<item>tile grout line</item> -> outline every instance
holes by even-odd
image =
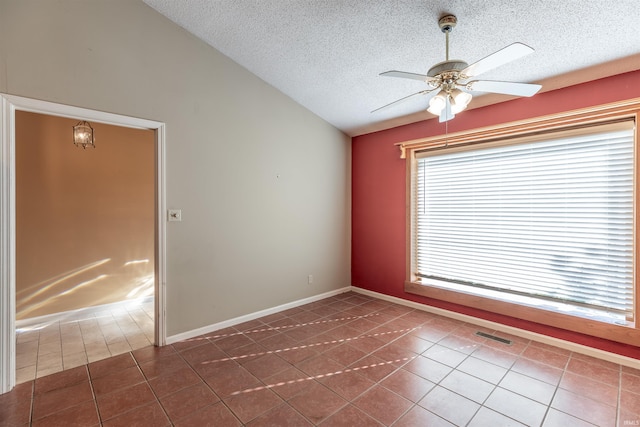
[[[89,365],[85,365],[85,371],[87,375],[93,399],[94,404],[98,418],[99,426],[102,426],[103,424],[102,416],[100,412],[98,401],[95,392],[93,384],[93,379],[90,372]]]
[[[560,380],[558,380],[558,383],[554,386],[554,390],[549,400],[549,404],[545,404],[545,411],[541,421],[540,425],[543,426],[549,414],[553,400],[559,388]],[[518,359],[514,362],[508,372],[513,372],[518,373],[515,371],[511,371],[516,362],[521,358],[524,353],[531,345],[533,341],[529,340],[528,344],[519,355]],[[524,375],[530,378],[537,379],[526,375]],[[543,381],[544,383],[549,384],[547,383]]]
[[[464,396],[453,390],[451,390],[440,384],[455,371],[462,372],[464,371],[458,371],[458,367],[467,360],[473,357],[473,354],[479,350],[484,344],[487,340],[486,339],[478,343],[478,347],[471,352],[470,353],[466,353],[464,359],[454,367],[452,369],[448,374],[435,384],[435,387],[441,387],[450,392],[462,397],[463,398],[475,403],[474,401],[465,396]],[[469,420],[465,425],[467,425],[473,420],[491,394],[498,388],[498,384],[488,383],[494,386],[492,390],[483,401],[476,410]],[[456,336],[452,333],[461,327],[457,326],[446,335],[432,345],[440,345],[453,351],[457,351],[456,349],[452,349],[439,343],[446,338],[452,336]],[[437,416],[443,419],[447,422],[452,422],[437,414],[425,408],[424,409]],[[486,382],[486,380],[467,373],[469,375],[479,380]],[[433,389],[423,396],[422,400],[431,393]],[[421,353],[424,354],[428,349]],[[501,379],[504,378],[505,373]],[[417,403],[418,406],[423,407]],[[474,358],[480,360],[482,359]],[[435,362],[442,363],[437,361]]]
[[[288,400],[285,399],[277,393],[276,394],[281,400],[282,398],[283,403],[292,409],[304,419],[308,421],[311,424],[316,426],[319,424],[312,421],[305,415],[299,411],[288,402],[300,393],[293,396]],[[295,325],[290,329],[295,329],[298,327],[304,326],[308,324],[317,324],[317,321],[311,322],[299,322],[294,319],[290,317],[285,315],[285,319],[286,318],[295,323]],[[260,345],[260,342],[255,340],[253,337],[247,336],[246,331],[240,331],[239,329],[240,334],[247,337],[255,344]],[[259,378],[252,374],[263,386],[268,387],[269,385],[263,380]],[[279,334],[282,327],[273,327],[266,323],[264,324],[269,327],[268,329],[276,329]],[[318,381],[314,377],[314,381],[320,386],[326,388],[331,392],[335,393],[323,384]],[[231,408],[227,406],[225,401],[221,400],[230,411],[236,416],[235,412]],[[287,362],[294,368],[306,374],[306,373],[298,368],[292,363]],[[342,406],[337,409],[335,413],[342,409],[350,403],[347,400],[347,404]],[[323,420],[319,421],[322,422],[331,417],[333,414],[326,416]],[[248,422],[251,422],[259,417],[265,413],[258,415]],[[324,333],[319,333],[308,338],[311,339]],[[241,422],[242,427],[247,424]],[[275,352],[268,352],[274,354],[279,357]],[[208,340],[213,344],[215,345],[215,342]],[[307,312],[312,312],[311,310],[307,310]],[[324,315],[321,319],[325,319]],[[225,351],[229,356],[229,354]]]
[[[414,353],[417,355],[396,368],[391,372],[379,380],[352,399],[348,400],[345,406],[352,405],[354,401],[361,397],[376,387],[379,386],[399,397],[412,403],[411,404],[408,409],[403,412],[399,417],[395,419],[391,425],[396,423],[412,409],[416,406],[419,406],[418,402],[413,402],[405,397],[398,394],[394,391],[388,389],[381,384],[384,380],[390,377],[401,369],[417,357],[420,356],[430,348],[437,344],[434,343],[430,346],[421,353]],[[408,336],[414,331],[429,322],[424,322],[419,325],[402,334],[402,335],[388,342],[373,352],[367,353],[359,359],[348,365],[351,366],[361,360],[373,355],[373,354],[381,349],[389,346],[395,342],[406,336]],[[358,331],[358,338],[362,336],[393,321],[399,319],[408,313],[402,314],[404,315],[397,316],[381,324],[378,324],[370,330],[362,331]],[[371,315],[379,314],[385,308],[381,308],[378,310],[374,311]],[[333,414],[327,417],[324,421],[339,412],[339,411],[345,407],[341,407]],[[373,419],[382,423],[382,421],[374,418],[372,414],[366,414]],[[358,316],[361,317],[368,317],[370,315]],[[429,393],[428,391],[425,396]]]
[[[345,404],[337,408],[333,413],[328,415],[318,423],[312,423],[316,426],[324,422],[348,406],[352,405],[360,410],[353,402],[380,384],[385,379],[401,368],[402,367],[397,367],[392,372],[381,379],[375,382],[361,393],[352,399],[348,399],[342,396],[322,383],[314,379],[318,384],[338,396],[346,402]],[[399,337],[385,344],[373,352],[366,353],[366,354],[349,365],[347,366],[351,366],[361,360],[371,356],[376,352],[404,336],[408,335],[412,331],[407,331]],[[365,334],[379,328],[386,324],[393,319],[388,321],[381,324],[376,324],[376,326],[369,330],[365,331],[357,331],[359,335],[355,339],[368,335]],[[380,314],[381,309],[380,309],[366,315],[355,316],[353,317],[362,318],[369,317]],[[374,420],[379,422],[384,425],[381,420],[376,419],[372,414],[365,414]],[[337,326],[324,332],[327,333],[339,326]],[[350,340],[345,340],[345,343],[341,343],[340,345],[347,343]],[[307,417],[303,415],[304,419],[308,419]],[[393,421],[395,423],[400,417]],[[341,326],[347,326],[348,324],[340,325]],[[315,335],[318,336],[323,334],[323,333]],[[345,310],[337,312],[341,313]],[[358,305],[354,305],[356,308]],[[346,370],[349,367],[345,367]]]
[[[361,393],[353,399],[349,400],[332,390],[324,384],[318,381],[316,377],[303,371],[301,371],[313,378],[314,381],[320,386],[335,394],[345,401],[346,403],[338,408],[333,413],[328,415],[323,419],[319,422],[321,423],[325,421],[346,407],[353,404],[352,402],[356,399],[375,387],[381,380],[375,383],[367,389]],[[291,328],[295,328],[311,324],[326,323],[330,323],[335,322],[341,320],[351,320],[354,318],[358,318],[369,317],[378,313],[372,313],[367,315],[351,316],[347,316],[347,318],[334,319],[330,319],[326,320],[329,317],[341,313],[339,310],[338,312],[330,314],[326,316],[321,316],[321,319],[326,319],[324,320],[318,320],[311,322],[306,322],[301,323],[294,319],[288,316],[284,316],[296,324]],[[318,424],[309,419],[304,414],[300,413],[297,409],[290,405],[288,401],[280,397],[283,401],[286,404],[299,414],[305,419],[314,425],[318,425]],[[308,339],[312,339],[339,327],[349,325],[347,324],[336,325],[336,327],[323,332],[318,333],[308,338]],[[255,341],[252,337],[247,336],[244,331],[238,332],[243,335],[252,340],[256,344],[260,345],[259,341]],[[358,331],[359,335],[358,338],[363,335],[371,331]],[[270,386],[259,378],[255,378],[266,387]],[[368,353],[359,359],[360,360],[372,355],[372,353]],[[375,329],[387,323],[386,321],[385,323],[376,325],[377,326],[371,329]],[[398,339],[410,333],[410,331],[406,331],[401,337],[395,338]],[[320,315],[312,310],[306,310],[309,312]],[[391,342],[384,344],[380,349],[390,344]],[[348,340],[339,339],[335,341],[345,341],[345,344]],[[271,351],[267,353],[273,354],[277,353],[276,351]],[[291,366],[299,370],[295,365],[291,364]],[[394,372],[401,368],[396,368],[390,375]],[[289,400],[294,398],[296,396],[292,396]],[[274,329],[279,329],[282,327],[277,327]],[[354,361],[350,366],[358,361]],[[212,344],[216,344],[215,343],[209,340]],[[230,411],[232,409],[227,406]],[[270,324],[264,324],[268,326]],[[272,327],[269,327],[270,330]]]
[[[617,396],[616,419],[616,425],[621,425],[621,419],[622,413],[621,415],[622,407],[621,403],[622,395],[622,367],[620,364],[619,368],[618,377],[618,391]]]
[[[129,352],[134,361],[146,384],[149,388],[154,396],[155,400],[161,408],[166,418],[169,422],[170,426],[173,426],[174,424],[166,410],[162,404],[159,397],[156,392],[150,384],[149,379],[145,374],[141,367],[139,362],[135,356],[134,357],[133,352]],[[136,407],[126,412],[130,412],[139,408],[140,407]],[[119,416],[123,414],[117,415]]]
[[[240,424],[244,426],[244,424],[224,401],[222,397],[218,395],[202,376],[196,370],[191,364],[190,362],[186,360],[180,351],[173,346],[173,344],[168,344],[173,348],[175,352],[186,364],[209,390],[218,398],[220,403],[224,405],[233,415],[237,419]],[[165,414],[173,427],[174,423],[168,415],[164,407],[160,401],[160,399],[156,396],[157,399]],[[208,342],[199,345],[187,348],[186,350],[208,344],[216,345],[207,338],[204,339]],[[226,351],[220,349],[216,346],[219,350],[230,356]],[[147,376],[143,373],[144,379],[148,382]],[[152,390],[155,396],[156,394],[152,387],[149,385]],[[207,406],[215,405],[217,402]],[[201,410],[202,408],[198,409]]]
[[[29,419],[28,423],[30,427],[31,426],[33,421],[33,414],[35,403],[35,380],[33,380],[31,386],[31,398],[29,415]]]
[[[450,372],[442,379],[436,385],[444,388],[455,394],[473,402],[478,403],[467,397],[458,393],[454,390],[451,390],[440,384],[450,375],[459,369],[456,368],[466,360],[472,358],[486,362],[498,367],[506,369],[505,373],[500,379],[497,384],[490,383],[493,387],[493,389],[481,403],[479,403],[479,407],[469,421],[469,424],[483,407],[484,407],[519,423],[519,421],[505,414],[500,413],[490,408],[485,405],[490,396],[499,388],[516,394],[522,397],[539,403],[545,406],[545,414],[543,417],[541,422],[543,423],[551,406],[551,400],[548,405],[529,397],[502,387],[499,385],[510,372],[528,377],[528,378],[537,379],[525,374],[521,374],[512,370],[517,361],[523,358],[523,355],[527,348],[532,345],[533,340],[527,340],[527,345],[518,353],[508,353],[517,357],[515,359],[508,368],[502,366],[486,360],[475,357],[472,355],[483,347],[494,349],[500,351],[504,351],[491,346],[486,346],[487,340],[484,340],[480,346],[472,352],[466,355],[464,359],[453,368],[452,372]],[[455,329],[446,336],[442,338],[433,345],[442,345],[438,343],[450,335],[454,335]],[[467,374],[479,380],[487,382],[487,381],[474,375]],[[560,385],[555,385],[554,395]],[[424,354],[428,349],[421,353]],[[452,351],[456,351],[456,349],[451,349]],[[465,371],[457,371],[461,373]],[[547,384],[553,385],[551,384],[542,381]]]

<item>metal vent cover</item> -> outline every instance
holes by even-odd
[[[494,340],[495,341],[500,342],[507,345],[511,345],[512,341],[507,339],[492,335],[484,332],[478,331],[475,334],[482,337]]]

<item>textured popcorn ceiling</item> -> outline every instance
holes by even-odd
[[[445,59],[445,38],[436,21],[444,14],[456,14],[459,23],[450,36],[450,58],[464,60],[470,64],[518,40],[534,48],[535,53],[484,74],[481,79],[541,83],[545,91],[640,68],[640,2],[633,0],[602,1],[598,0],[235,0],[144,0],[144,2],[330,123],[352,136],[434,117],[425,111],[426,102],[420,95],[403,104],[373,114],[369,111],[427,87],[423,82],[378,76],[381,72],[394,69],[424,74],[432,65]],[[506,96],[487,94],[475,97],[469,108],[512,99]],[[453,120],[464,120],[463,112]]]

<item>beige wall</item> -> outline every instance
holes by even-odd
[[[0,0],[0,74],[0,92],[165,122],[167,131],[167,207],[182,209],[183,221],[167,223],[167,333],[171,335],[350,285],[350,138],[142,3],[134,0]],[[307,274],[314,274],[314,284],[307,284]]]
[[[81,149],[72,144],[72,127],[78,120],[18,111],[16,119],[16,317],[22,319],[153,295],[154,245],[155,131],[135,129],[92,123],[95,130],[97,149]]]

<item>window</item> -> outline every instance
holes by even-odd
[[[477,316],[490,320],[498,319],[492,313],[577,332],[637,346],[640,341],[640,326],[636,312],[640,299],[636,286],[636,196],[640,194],[636,184],[636,163],[637,118],[640,113],[640,98],[492,126],[398,143],[402,157],[407,159],[407,259],[405,292],[443,301],[443,306],[470,313],[447,304],[472,307]]]
[[[634,306],[633,276],[634,164],[634,121],[616,123],[515,139],[471,148],[466,147],[416,153],[415,194],[415,264],[420,282],[460,291],[621,323],[633,320]]]

